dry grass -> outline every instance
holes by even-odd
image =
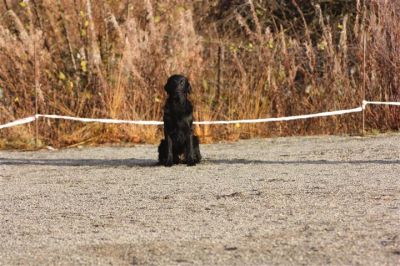
[[[299,15],[298,26],[302,32],[291,31],[283,23],[272,28],[262,1],[250,1],[231,8],[220,18],[213,13],[218,1],[199,3],[176,0],[160,1],[148,0],[133,4],[129,1],[56,0],[37,0],[33,1],[3,1],[0,5],[0,107],[0,123],[35,114],[35,98],[40,113],[90,117],[102,117],[124,119],[161,120],[164,97],[163,85],[168,76],[174,73],[182,73],[188,76],[193,84],[196,120],[233,119],[283,116],[318,112],[360,106],[363,96],[364,38],[367,38],[366,69],[366,100],[400,101],[399,72],[400,28],[398,24],[400,4],[395,1],[369,1],[365,9],[361,0],[356,2],[349,13],[332,20],[318,4],[313,7],[315,20],[311,22],[296,1],[292,1],[294,11]],[[161,128],[120,125],[85,124],[65,121],[41,120],[39,124],[40,145],[67,146],[81,144],[117,142],[157,142],[161,135]],[[344,116],[286,123],[222,126],[200,126],[195,129],[205,143],[225,138],[231,140],[261,136],[312,134],[357,134],[360,130],[361,116],[356,114]],[[382,130],[399,130],[399,109],[384,107],[369,107],[367,114],[367,128]],[[0,147],[32,147],[36,127],[32,124],[0,131]]]

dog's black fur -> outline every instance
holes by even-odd
[[[199,138],[193,134],[192,124],[193,122],[193,104],[189,101],[188,96],[192,89],[187,78],[181,75],[173,75],[168,80],[164,88],[168,95],[164,109],[164,114],[163,118],[164,124],[164,133],[165,139],[162,140],[158,148],[159,158],[159,163],[166,166],[170,166],[181,162],[181,156],[184,155],[184,161],[188,166],[192,166],[201,161],[201,156],[199,146]]]

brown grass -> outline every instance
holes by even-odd
[[[370,100],[399,101],[400,33],[399,18],[400,4],[395,1],[370,0],[365,4],[358,0],[344,13],[333,18],[327,15],[324,1],[312,7],[314,13],[312,21],[304,7],[292,0],[292,9],[298,20],[282,19],[262,1],[248,1],[243,4],[223,7],[224,13],[217,12],[223,1],[206,1],[202,3],[174,0],[162,1],[148,0],[133,4],[129,1],[49,0],[26,1],[28,2],[5,1],[0,4],[0,119],[1,123],[35,114],[35,99],[39,113],[102,118],[161,120],[164,97],[163,85],[169,75],[179,72],[189,76],[194,88],[195,120],[237,119],[286,116],[358,107],[363,99],[364,59],[364,37],[367,41],[365,98]],[[199,126],[195,128],[204,143],[225,139],[232,140],[243,138],[313,134],[360,134],[361,114],[292,122],[249,125]],[[118,142],[158,142],[162,132],[159,127],[145,126],[88,124],[58,120],[43,120],[39,121],[40,145],[65,146],[84,144]],[[399,108],[373,106],[367,109],[367,130],[399,130]],[[21,148],[34,146],[35,124],[0,130],[0,146]]]

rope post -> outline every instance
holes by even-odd
[[[225,53],[223,44],[219,42],[218,47],[218,52],[217,71],[217,93],[215,98],[219,101],[221,96],[222,78],[222,70],[224,58],[224,53]]]
[[[365,91],[366,89],[366,34],[364,31],[364,38],[363,43],[364,41],[363,47],[364,45],[363,58],[363,89],[362,96],[364,102],[366,95]],[[363,102],[362,115],[362,136],[365,136],[365,110],[366,104],[365,106]]]
[[[38,88],[39,84],[38,69],[37,61],[36,42],[36,36],[34,36],[33,44],[34,48],[33,54],[34,56],[34,69],[35,95],[35,139],[35,148],[38,149],[38,145],[39,141],[38,142],[39,134],[39,129],[37,116],[38,112]]]
[[[366,99],[366,60],[367,40],[367,35],[365,22],[367,13],[365,1],[364,2],[364,21],[363,40],[363,78],[362,97],[363,104],[362,113],[362,136],[365,136],[365,110],[366,104],[365,106],[364,102]]]

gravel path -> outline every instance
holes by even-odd
[[[205,161],[195,167],[177,166],[168,168],[156,166],[156,146],[142,145],[131,148],[108,147],[32,152],[16,152],[0,151],[0,265],[108,264],[117,265],[187,265],[192,264],[215,265],[326,265],[400,265],[400,134],[364,138],[350,137],[321,137],[262,139],[200,146]]]

